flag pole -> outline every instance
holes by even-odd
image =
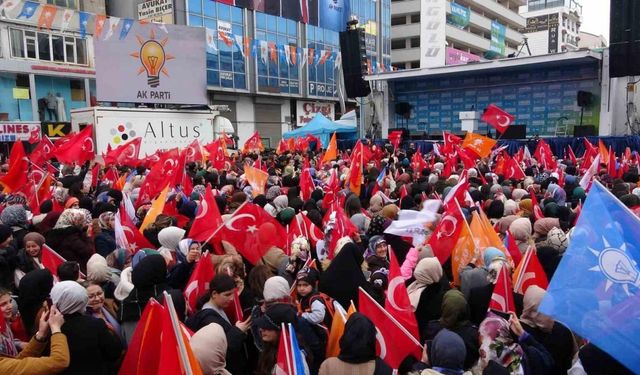
[[[171,296],[165,291],[163,292],[166,303],[169,309],[169,313],[171,320],[172,327],[175,334],[181,360],[184,365],[184,370],[187,375],[193,375],[193,370],[192,370],[183,338],[181,328],[179,327],[178,320],[174,305]]]

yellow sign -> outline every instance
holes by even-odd
[[[26,100],[30,99],[29,89],[27,88],[22,88],[17,87],[13,88],[13,98],[16,99],[26,99]]]

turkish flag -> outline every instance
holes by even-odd
[[[138,229],[135,225],[132,220],[128,215],[124,206],[124,203],[121,203],[119,212],[121,225],[126,238],[129,245],[129,249],[132,253],[136,253],[140,248],[146,248],[155,249],[155,248]]]
[[[418,150],[417,150],[412,157],[412,160],[411,165],[415,174],[418,176],[422,173],[423,170],[429,167],[427,163],[424,159],[420,151]]]
[[[50,139],[46,136],[44,136],[33,150],[29,156],[32,163],[36,165],[41,166],[47,161],[51,159],[54,146]]]
[[[185,150],[186,150],[186,161],[187,163],[194,162],[202,162],[203,159],[202,148],[198,140],[199,139],[194,139],[191,144],[189,144]]]
[[[418,341],[405,329],[400,324],[393,316],[386,311],[361,288],[359,290],[359,312],[369,318],[375,326],[377,331],[377,348],[378,356],[386,362],[391,368],[399,368],[399,366],[408,355],[412,355],[417,359],[421,358],[422,351],[422,347]]]
[[[287,235],[283,227],[269,214],[259,206],[252,203],[246,203],[239,207],[234,213],[224,224],[215,236],[215,238],[225,241],[234,246],[237,251],[251,263],[255,265],[268,250],[274,246],[285,250]]]
[[[568,157],[572,164],[572,165],[577,166],[577,159],[575,154],[571,146],[569,145],[567,149],[567,151]]]
[[[455,146],[458,152],[457,153],[460,160],[463,164],[466,169],[475,168],[478,157],[474,152],[468,149]],[[447,160],[452,159],[455,161],[455,156],[453,157],[450,156]]]
[[[215,271],[209,251],[206,251],[196,264],[184,290],[184,296],[187,302],[190,311],[195,313],[197,300],[209,290],[209,284],[215,275]]]
[[[126,353],[119,371],[118,375],[132,375],[157,374],[160,366],[159,355],[161,348],[162,325],[160,323],[161,316],[164,309],[153,297],[147,304],[138,323],[127,348]]]
[[[287,141],[286,143],[285,139],[281,139],[276,150],[276,154],[279,155],[281,155],[289,151]]]
[[[138,160],[142,139],[141,137],[137,137],[128,142],[108,151],[104,156],[104,161],[107,166],[111,165],[135,167],[138,165]]]
[[[357,195],[360,195],[361,186],[363,178],[363,174],[362,170],[364,162],[364,146],[359,139],[352,152],[350,165],[349,174],[347,178],[349,186],[349,189]]]
[[[218,228],[223,224],[219,209],[216,202],[210,185],[207,185],[204,197],[200,202],[197,215],[196,216],[189,231],[189,238],[199,242],[203,242],[210,239]]]
[[[513,236],[510,232],[511,231],[507,230],[504,242],[504,245],[507,250],[510,254],[514,262],[514,264],[519,264],[522,259],[522,255]]]
[[[390,264],[388,279],[389,280],[385,303],[385,310],[399,322],[408,332],[412,334],[415,339],[420,340],[419,331],[416,317],[411,304],[405,284],[405,280],[401,274],[400,267],[394,252],[389,250]]]
[[[533,155],[540,164],[542,164],[545,170],[551,170],[556,168],[556,164],[553,158],[554,155],[549,145],[542,139],[540,139],[537,145]]]
[[[357,228],[349,219],[342,208],[344,206],[335,199],[330,208],[325,215],[323,219],[323,224],[325,228],[331,223],[333,226],[331,240],[329,244],[328,258],[333,260],[336,245],[339,239],[346,236],[350,236],[359,231]]]
[[[201,375],[203,374],[198,361],[192,351],[188,338],[183,330],[176,313],[173,304],[169,304],[170,295],[165,294],[163,305],[164,309],[160,311],[161,324],[156,324],[161,326],[162,333],[160,351],[156,353],[157,357],[156,361],[161,358],[161,366],[159,366],[157,374],[162,375],[185,374]]]
[[[535,285],[546,290],[548,286],[548,282],[547,277],[541,264],[538,259],[536,251],[534,247],[530,246],[514,271],[514,292],[524,295],[529,286]]]
[[[211,162],[213,167],[219,170],[225,169],[226,155],[225,157],[224,147],[222,147],[220,138],[215,141],[205,146],[204,145],[205,150],[209,153],[209,159]]]
[[[138,198],[135,205],[138,206],[145,202],[149,202],[160,193],[165,186],[169,183],[173,183],[178,172],[180,156],[177,147],[163,154],[158,162],[154,164],[150,171],[146,176],[141,186]]]
[[[260,152],[264,151],[264,147],[261,140],[260,135],[258,131],[256,131],[244,144],[242,151],[242,153],[256,152]]]
[[[301,200],[306,201],[311,198],[311,195],[315,189],[315,185],[308,168],[305,168],[302,172],[299,183]]]
[[[516,117],[512,115],[503,110],[499,107],[493,104],[489,104],[489,106],[485,110],[481,118],[481,120],[487,123],[496,129],[501,134],[505,132],[510,125],[514,123]]]
[[[513,294],[513,289],[511,281],[508,275],[508,270],[506,265],[503,265],[498,275],[489,306],[490,309],[507,313],[514,313],[516,312]]]
[[[388,138],[390,142],[393,146],[395,151],[396,150],[397,150],[401,142],[402,138],[402,134],[403,134],[401,130],[395,130],[390,133],[389,132]]]
[[[530,198],[532,202],[533,211],[534,215],[534,219],[537,220],[541,219],[545,217],[539,204],[538,203],[533,187],[530,187],[529,190]]]
[[[112,186],[115,185],[116,181],[118,181],[120,177],[116,169],[113,166],[108,168],[103,176],[102,181],[104,183],[106,183]]]
[[[443,138],[444,144],[443,146],[440,150],[442,154],[448,155],[454,152],[456,147],[454,146],[459,146],[462,142],[462,138],[459,137],[449,132],[443,131]]]
[[[467,179],[467,171],[465,170],[460,176],[458,182],[449,192],[445,197],[442,204],[446,207],[449,204],[455,205],[456,200],[460,205],[464,205],[467,196],[470,183]],[[453,210],[453,208],[450,209]]]
[[[9,169],[6,175],[5,175],[0,178],[0,182],[5,188],[5,192],[9,192],[19,190],[28,184],[28,177],[29,161],[26,155],[23,145],[21,141],[16,141],[13,145],[9,157]]]
[[[289,249],[291,243],[298,237],[303,237],[309,240],[312,246],[315,247],[318,241],[324,238],[322,230],[315,225],[311,221],[304,213],[300,212],[294,218],[288,227],[288,239],[287,244]],[[290,255],[290,248],[288,252]]]
[[[456,204],[450,204],[445,206],[445,211],[440,221],[429,238],[429,244],[431,247],[435,256],[437,257],[441,264],[444,264],[451,255],[452,250],[454,249],[459,237],[461,229],[464,224],[464,218],[461,211]]]
[[[506,153],[504,153],[504,159],[505,161],[504,166],[503,175],[505,179],[521,180],[526,177],[520,166],[516,160],[512,158]]]
[[[84,129],[57,147],[53,152],[54,156],[62,163],[71,164],[75,163],[79,165],[93,159],[95,155],[95,146],[93,138],[93,125],[87,125]]]
[[[60,255],[55,251],[48,246],[49,245],[43,244],[41,251],[41,262],[43,266],[47,269],[57,278],[57,270],[58,266],[67,261]]]

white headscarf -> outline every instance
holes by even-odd
[[[190,342],[191,347],[195,356],[198,360],[204,375],[231,375],[231,373],[225,369],[226,363],[225,359],[228,345],[225,333],[222,327],[215,323],[211,323],[199,330],[191,337]]]
[[[158,251],[166,260],[171,261],[173,258],[172,252],[173,253],[178,250],[179,243],[183,238],[186,232],[185,230],[174,226],[170,226],[161,230],[158,234],[158,241],[161,245]]]
[[[424,258],[420,260],[415,269],[414,272],[415,281],[408,286],[407,290],[411,304],[415,312],[419,303],[422,292],[428,286],[437,282],[442,278],[443,272],[441,264],[437,258],[431,257],[433,258]]]
[[[286,279],[280,276],[273,276],[266,280],[264,287],[263,294],[265,301],[275,300],[284,298],[290,295],[290,288],[289,284]]]
[[[78,312],[84,312],[88,303],[88,296],[85,288],[75,281],[70,281],[66,280],[58,283],[54,285],[50,293],[53,304],[55,305],[62,314],[72,314]]]

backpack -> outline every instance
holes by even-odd
[[[325,306],[325,315],[323,324],[329,332],[330,331],[334,315],[335,315],[334,299],[324,293],[321,292],[313,296],[312,296],[309,302],[309,307],[317,300],[321,301]]]

